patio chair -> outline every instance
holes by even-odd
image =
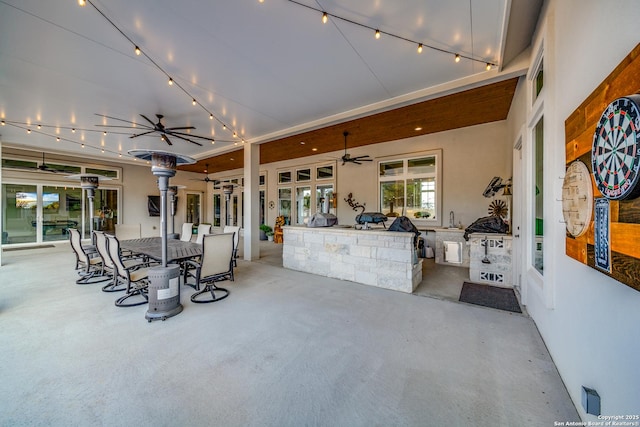
[[[191,241],[192,237],[192,233],[193,223],[184,223],[182,226],[182,231],[180,236],[180,240],[186,242],[187,242]]]
[[[115,305],[119,307],[127,307],[145,304],[149,301],[147,293],[149,283],[148,276],[148,264],[144,263],[139,263],[134,265],[126,266],[121,256],[119,240],[114,236],[107,236],[107,243],[108,252],[115,268],[114,273],[115,281],[126,286],[125,291],[125,295],[119,298],[115,301]],[[129,299],[134,298],[134,300]]]
[[[240,233],[239,235],[240,227],[238,226],[225,226],[223,230],[223,233],[235,233],[234,236],[234,242],[233,261],[234,267],[237,267],[237,255]]]
[[[198,225],[197,237],[196,238],[196,243],[201,244],[202,244],[203,239],[204,235],[212,233],[211,232],[211,225],[209,224],[202,224],[202,223]]]
[[[102,274],[109,277],[112,280],[107,285],[103,286],[102,291],[107,292],[117,292],[125,290],[124,284],[119,283],[115,274],[116,268],[112,260],[108,250],[107,235],[101,231],[94,231],[94,239],[97,251],[102,260]],[[141,259],[139,256],[135,259],[130,258],[124,259],[121,252],[121,257],[122,255],[124,265],[128,268],[142,265],[146,265],[146,263],[141,263]]]
[[[234,281],[233,268],[233,259],[234,237],[235,233],[226,233],[222,234],[210,234],[203,237],[203,252],[199,262],[189,260],[185,262],[195,268],[195,274],[188,273],[196,279],[193,285],[187,283],[186,275],[184,283],[194,287],[196,291],[191,297],[191,301],[195,303],[208,303],[218,301],[226,298],[229,294],[228,289],[216,287],[216,282],[226,280]],[[210,294],[210,298],[206,298],[207,294]],[[205,295],[204,299],[198,297]],[[205,285],[202,289],[200,285]]]
[[[88,252],[82,245],[80,232],[74,228],[69,228],[68,232],[71,246],[76,256],[76,264],[75,268],[81,277],[76,282],[76,284],[88,284],[101,282],[108,279],[110,277],[102,275],[102,260],[97,254],[97,252]]]

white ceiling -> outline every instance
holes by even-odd
[[[74,0],[0,0],[0,116],[7,125],[0,127],[0,139],[3,143],[46,151],[80,153],[91,158],[115,158],[131,149],[159,149],[202,158],[235,148],[233,130],[248,142],[258,143],[398,105],[417,102],[452,81],[496,79],[505,64],[526,48],[538,16],[541,0],[393,0],[299,0],[303,4],[426,45],[422,54],[416,53],[417,44],[384,35],[377,41],[372,31],[334,17],[322,25],[320,13],[286,0],[181,0],[93,0],[83,8]],[[132,129],[109,128],[105,137],[99,124],[128,125],[96,115],[100,114],[143,124],[142,113],[156,122],[155,114],[164,114],[163,124],[168,127],[195,126],[194,134],[215,137],[215,145],[205,141],[202,147],[172,137],[173,146],[168,146],[156,133],[131,139]],[[479,60],[454,62],[453,52]],[[168,84],[162,70],[187,91]],[[149,56],[136,55],[129,38]],[[486,72],[485,62],[497,63],[500,68]],[[452,53],[428,49],[427,44]],[[192,96],[202,105],[193,107]],[[209,111],[218,119],[210,121]],[[232,131],[222,129],[225,123]]]

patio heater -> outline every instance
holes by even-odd
[[[175,216],[177,209],[177,194],[179,189],[187,188],[185,187],[187,186],[180,185],[176,186],[172,186],[168,187],[168,193],[170,203],[171,221],[171,233],[166,236],[170,239],[177,239],[180,237],[179,234],[175,233]]]
[[[234,186],[231,184],[227,184],[222,187],[224,195],[225,195],[225,204],[226,220],[225,225],[229,226],[232,225],[230,222],[231,222],[230,205],[231,194],[233,193]]]
[[[99,182],[109,180],[112,178],[94,174],[77,174],[68,176],[69,179],[80,180],[81,184],[81,188],[85,190],[86,192],[89,204],[89,225],[90,235],[92,238],[94,227],[94,205],[95,191],[99,186]]]
[[[148,275],[150,281],[148,293],[149,303],[145,318],[150,322],[154,320],[165,320],[180,313],[183,309],[180,300],[180,269],[178,265],[167,266],[167,224],[166,220],[167,202],[167,192],[169,188],[169,178],[176,175],[176,165],[192,164],[196,161],[190,157],[157,150],[129,150],[129,154],[137,158],[151,162],[151,171],[158,179],[158,185],[161,195],[161,225],[162,263],[161,267],[150,268]]]

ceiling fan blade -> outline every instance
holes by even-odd
[[[126,120],[110,116],[96,113],[94,113],[95,115],[106,118],[123,122],[130,123],[136,125],[136,123],[131,121]]]
[[[195,127],[191,126],[186,126],[184,127],[177,127],[165,128],[166,131],[182,130],[191,129],[196,129]]]
[[[149,118],[142,114],[139,115],[142,117],[146,120],[152,125],[155,130],[156,127],[156,123],[155,123],[149,119]]]
[[[145,135],[155,132],[155,130],[150,130],[148,131],[143,133],[137,134],[135,134],[129,137],[130,139]]]
[[[168,145],[173,145],[172,143],[166,134],[162,134],[163,139],[166,141]]]
[[[135,124],[136,126],[113,125],[104,125],[98,124],[94,125],[97,127],[112,128],[124,128],[128,129],[141,127],[142,128],[150,128],[146,125],[142,124],[136,124],[132,122],[132,124]]]
[[[214,139],[213,137],[208,137],[191,134],[186,133],[182,132],[176,132],[170,131],[169,134],[177,137],[182,136],[190,138],[197,138],[202,139],[208,141],[210,141]],[[231,141],[224,141],[215,139],[218,141],[227,142],[233,142]]]
[[[202,144],[200,143],[176,134],[174,133],[170,133],[172,136],[186,141],[190,142],[199,146],[202,146]]]

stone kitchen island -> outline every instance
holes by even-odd
[[[337,226],[312,228],[301,226],[285,226],[284,231],[283,254],[283,266],[290,269],[408,293],[412,293],[422,280],[422,259],[417,258],[414,243],[414,234],[409,232],[397,232],[380,229],[359,230]]]

